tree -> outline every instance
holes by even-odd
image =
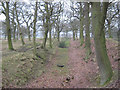
[[[104,25],[106,17],[107,9],[109,3],[108,2],[104,2],[104,4],[102,1],[102,6],[101,8],[101,3],[99,2],[93,2],[92,5],[92,27],[94,31],[94,39],[95,47],[96,57],[99,68],[99,70],[101,78],[100,85],[104,85],[111,80],[111,79],[113,75],[112,68],[111,69],[111,64],[108,57],[106,47],[106,43],[104,29]]]
[[[47,39],[49,28],[49,18],[50,20],[48,7],[48,2],[45,2],[45,7],[46,15],[47,16],[43,17],[43,22],[45,31],[43,44],[42,46],[45,50]]]
[[[87,58],[88,56],[91,52],[91,48],[90,45],[91,47],[90,38],[90,33],[89,28],[90,24],[89,15],[89,3],[87,2],[85,2],[85,35],[86,33],[85,38],[85,46],[87,50],[86,55],[87,53]]]
[[[33,33],[33,43],[34,51],[33,52],[35,56],[36,54],[36,28],[37,16],[37,8],[38,10],[37,3],[39,2],[36,1],[35,11],[34,16],[34,20]]]
[[[82,5],[80,2],[80,42],[81,44],[80,45],[82,46],[84,42],[83,29],[83,22],[84,18]]]
[[[24,3],[23,2],[22,7],[25,7],[26,9],[26,10],[23,8],[21,8],[21,15],[22,13],[23,20],[25,23],[27,27],[27,30],[28,40],[31,41],[31,34],[30,27],[31,27],[33,22],[32,19],[33,13],[32,15],[31,10],[28,9],[31,9],[32,4],[31,6],[31,4],[27,5]]]
[[[16,5],[16,1],[14,5],[16,13],[16,18],[17,22],[20,35],[20,40],[21,38],[22,45],[26,45],[25,44],[23,37],[23,34],[21,30],[20,23],[18,17],[18,13]]]
[[[109,38],[113,38],[111,31],[112,27],[115,27],[111,25],[111,23],[115,17],[116,16],[119,14],[118,3],[112,3],[108,5],[110,6],[108,8],[106,21],[107,21],[108,32]],[[111,11],[114,10],[114,13]]]
[[[6,12],[6,22],[7,30],[7,34],[8,38],[7,36],[8,42],[8,46],[9,50],[14,50],[13,47],[11,37],[11,30],[10,26],[9,13],[9,2],[6,2],[6,10],[5,8]]]
[[[16,28],[15,17],[15,7],[13,7],[12,13],[13,17],[12,15],[12,21],[13,33],[13,40],[15,43],[16,39],[15,36],[16,32]]]

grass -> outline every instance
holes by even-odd
[[[2,41],[4,42],[2,43],[4,47],[3,51],[2,60],[2,83],[3,87],[7,87],[14,86],[20,87],[20,86],[24,85],[31,80],[32,80],[38,77],[45,71],[45,66],[48,59],[49,61],[49,59],[52,54],[54,49],[49,49],[46,51],[40,48],[37,49],[37,52],[40,57],[38,57],[36,58],[33,54],[33,50],[30,48],[34,47],[32,46],[32,42],[26,42],[26,45],[22,46],[20,45],[20,41],[15,42],[14,44],[15,46],[13,47],[17,50],[15,51],[8,51],[6,45],[7,47],[7,45],[6,41]],[[36,44],[39,45],[40,45],[41,42],[40,42],[38,43]]]

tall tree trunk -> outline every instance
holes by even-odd
[[[13,17],[12,21],[13,31],[13,39],[14,43],[16,40],[15,36],[16,28],[16,24],[14,20],[15,16],[14,11],[14,6],[13,8],[13,13],[12,11]]]
[[[9,17],[10,19],[9,14],[9,2],[6,2],[6,20],[7,32],[8,38],[7,36],[8,42],[8,46],[9,50],[14,50],[13,47],[11,37],[11,31],[10,26],[10,22]]]
[[[101,7],[101,3],[99,2],[93,2],[92,5],[92,21],[93,25],[91,26],[93,26],[94,34],[94,39],[95,47],[96,57],[99,68],[99,70],[101,78],[100,84],[103,85],[104,85],[111,80],[113,74],[110,61],[109,60],[107,53],[106,47],[106,43],[104,29],[103,31],[105,21],[106,15],[108,4],[108,2],[104,2],[103,5],[102,9]]]
[[[23,40],[23,36],[20,26],[20,24],[18,19],[18,15],[16,7],[16,3],[15,1],[15,6],[16,14],[16,18],[18,25],[19,33],[22,44],[23,45],[25,45],[24,38]]]
[[[84,42],[83,29],[83,16],[81,16],[80,25],[80,42],[81,44],[80,45],[82,46]]]
[[[89,28],[90,24],[89,20],[90,22],[89,15],[89,6],[88,2],[85,2],[85,35],[86,33],[85,40],[85,46],[87,50],[86,55],[87,53],[87,58],[89,56],[91,52],[91,48],[90,37],[90,33]]]
[[[48,2],[45,2],[45,9],[47,13],[46,20],[45,25],[46,23],[45,28],[45,32],[44,37],[43,46],[41,46],[45,49],[46,48],[46,44],[48,36],[49,27],[49,23],[48,23],[50,18],[48,17],[50,17],[49,14],[48,6]]]
[[[37,16],[37,2],[36,0],[35,12],[34,16],[34,20],[33,33],[33,48],[34,46],[33,54],[36,55],[37,54],[36,49],[36,28]]]

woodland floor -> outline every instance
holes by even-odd
[[[97,83],[99,83],[99,79],[98,68],[95,57],[94,45],[93,40],[91,41],[92,43],[91,47],[92,51],[92,53],[88,59],[86,59],[85,52],[86,52],[84,46],[80,46],[80,42],[78,41],[72,41],[71,39],[69,48],[63,49],[57,48],[56,51],[55,55],[52,57],[46,67],[46,71],[39,77],[33,81],[32,81],[28,83],[24,86],[22,87],[29,88],[89,88],[102,87]],[[115,88],[120,87],[118,77],[118,47],[117,49],[118,43],[113,40],[109,39],[106,44],[107,44],[107,49],[110,61],[111,61],[113,72],[114,70],[114,75],[111,81],[108,85],[104,86],[105,87],[113,87]],[[57,64],[61,64],[65,66],[63,67],[57,67]]]

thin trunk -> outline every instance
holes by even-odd
[[[14,50],[13,47],[11,37],[11,31],[10,26],[9,13],[9,2],[6,2],[6,20],[7,32],[8,38],[7,36],[8,42],[8,46],[9,50]]]
[[[49,31],[49,36],[50,48],[52,48],[52,43],[51,32],[51,27]]]
[[[81,16],[80,27],[80,42],[81,44],[80,45],[82,46],[84,42],[83,29],[83,16]]]
[[[15,43],[16,39],[16,24],[14,22],[15,26],[12,28],[14,28],[13,35],[13,40]]]
[[[27,27],[27,28],[28,40],[31,41],[31,36],[30,33],[31,35],[30,30],[30,25],[29,27],[28,23],[26,23]]]
[[[33,54],[36,55],[37,54],[36,49],[36,28],[37,16],[37,2],[36,0],[36,5],[35,9],[34,20],[33,33],[33,48],[34,46]]]
[[[93,25],[91,26],[93,26],[94,34],[94,41],[95,45],[96,57],[99,68],[101,79],[100,83],[101,85],[105,85],[106,83],[110,81],[113,75],[113,74],[110,61],[109,60],[107,53],[106,46],[105,34],[104,29],[103,31],[105,21],[106,15],[107,10],[108,2],[104,2],[103,4],[102,11],[101,10],[100,2],[93,2],[92,5],[92,21]]]
[[[25,45],[24,38],[23,40],[23,36],[20,26],[20,24],[18,19],[18,15],[16,7],[16,3],[15,1],[15,6],[16,14],[16,18],[18,25],[19,33],[22,44],[23,45]]]
[[[90,24],[89,20],[90,22],[89,15],[89,3],[87,2],[85,2],[85,35],[86,33],[85,40],[85,46],[87,50],[86,55],[87,53],[87,58],[89,56],[91,52],[91,48],[90,37],[90,33],[89,28]]]
[[[19,33],[18,28],[17,26],[17,31],[16,40],[19,40]]]
[[[78,38],[77,34],[77,30],[75,31],[76,39]]]
[[[48,24],[49,20],[49,13],[48,6],[48,2],[45,2],[45,9],[47,13],[45,25],[45,32],[44,37],[43,46],[41,46],[45,49],[46,48],[46,44],[48,36],[49,26],[49,22]]]
[[[16,40],[15,35],[16,29],[16,25],[14,19],[15,18],[14,11],[14,6],[13,8],[13,13],[12,11],[13,17],[12,21],[13,31],[13,39],[14,43]]]
[[[73,40],[75,40],[75,30],[73,30]]]

